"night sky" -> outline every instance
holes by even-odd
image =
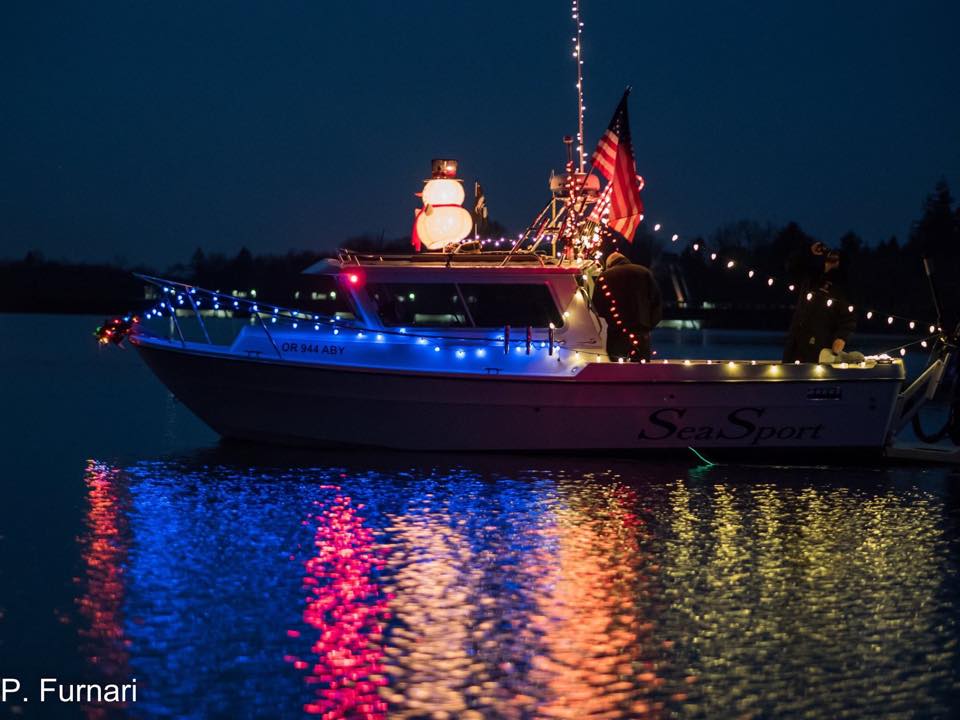
[[[567,0],[508,2],[119,2],[100,0],[91,3],[7,2],[0,25],[0,257],[19,257],[33,247],[54,258],[167,264],[188,258],[196,247],[233,254],[244,244],[254,252],[333,248],[350,235],[384,232],[388,238],[407,234],[431,157],[456,156],[469,189],[478,176],[485,186],[492,218],[519,232],[546,201],[549,170],[563,166],[562,135],[575,132],[575,67],[571,52],[572,23]],[[602,133],[625,85],[632,84],[631,118],[648,219],[682,235],[708,233],[721,223],[744,218],[781,223],[793,219],[827,241],[852,228],[870,242],[905,234],[938,178],[945,175],[960,195],[960,2],[607,2],[584,0],[588,146]]]

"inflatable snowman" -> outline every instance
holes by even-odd
[[[424,208],[416,210],[412,236],[412,243],[417,251],[423,246],[430,250],[442,249],[450,243],[458,242],[469,235],[473,226],[473,221],[469,212],[462,207],[465,195],[461,180],[456,179],[457,164],[455,160],[444,160],[434,159],[432,163],[432,178],[426,181],[421,196]]]

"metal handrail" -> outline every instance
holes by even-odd
[[[259,321],[275,350],[280,354],[275,342],[261,316],[277,317],[291,321],[304,321],[318,323],[334,323],[337,330],[349,330],[364,333],[387,335],[399,337],[450,341],[470,345],[488,346],[502,343],[502,338],[489,338],[442,335],[420,332],[410,332],[358,324],[323,313],[310,313],[269,303],[274,312],[270,313],[262,313],[258,308],[253,310],[259,304],[243,298],[242,302],[248,306],[247,311]],[[138,273],[134,273],[135,276],[160,289],[176,287],[184,289],[191,302],[191,307],[202,325],[202,320],[199,309],[192,297],[197,291],[218,298],[229,298],[236,302],[240,301],[233,296],[213,291],[191,284]],[[535,338],[534,342],[549,342],[549,328],[536,328],[543,331],[543,336]],[[564,350],[565,340],[554,340],[554,344]],[[209,345],[213,344],[210,340],[209,335],[205,333]],[[175,315],[176,309],[171,303],[171,308]],[[485,330],[480,328],[470,328],[474,330]]]

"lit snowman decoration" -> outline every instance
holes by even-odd
[[[430,250],[442,249],[449,244],[458,242],[469,235],[473,227],[473,219],[469,212],[461,206],[466,196],[461,181],[456,179],[457,161],[444,159],[433,159],[432,164],[432,178],[426,181],[422,193],[417,194],[422,198],[424,208],[416,210],[412,236],[412,243],[417,251],[423,246]]]

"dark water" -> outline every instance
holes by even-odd
[[[699,464],[694,457],[648,463],[628,459],[332,454],[224,446],[164,392],[131,352],[96,350],[89,335],[91,318],[0,317],[3,430],[0,440],[4,474],[0,510],[0,676],[20,678],[30,702],[9,698],[0,715],[50,717],[398,718],[951,717],[960,697],[960,573],[960,473],[940,468],[846,467],[787,467]],[[39,676],[75,682],[127,682],[136,676],[139,700],[125,708],[39,703]],[[674,346],[661,339],[665,354],[722,357],[740,353],[734,335],[717,335]],[[777,351],[763,336],[749,336],[755,353]]]

